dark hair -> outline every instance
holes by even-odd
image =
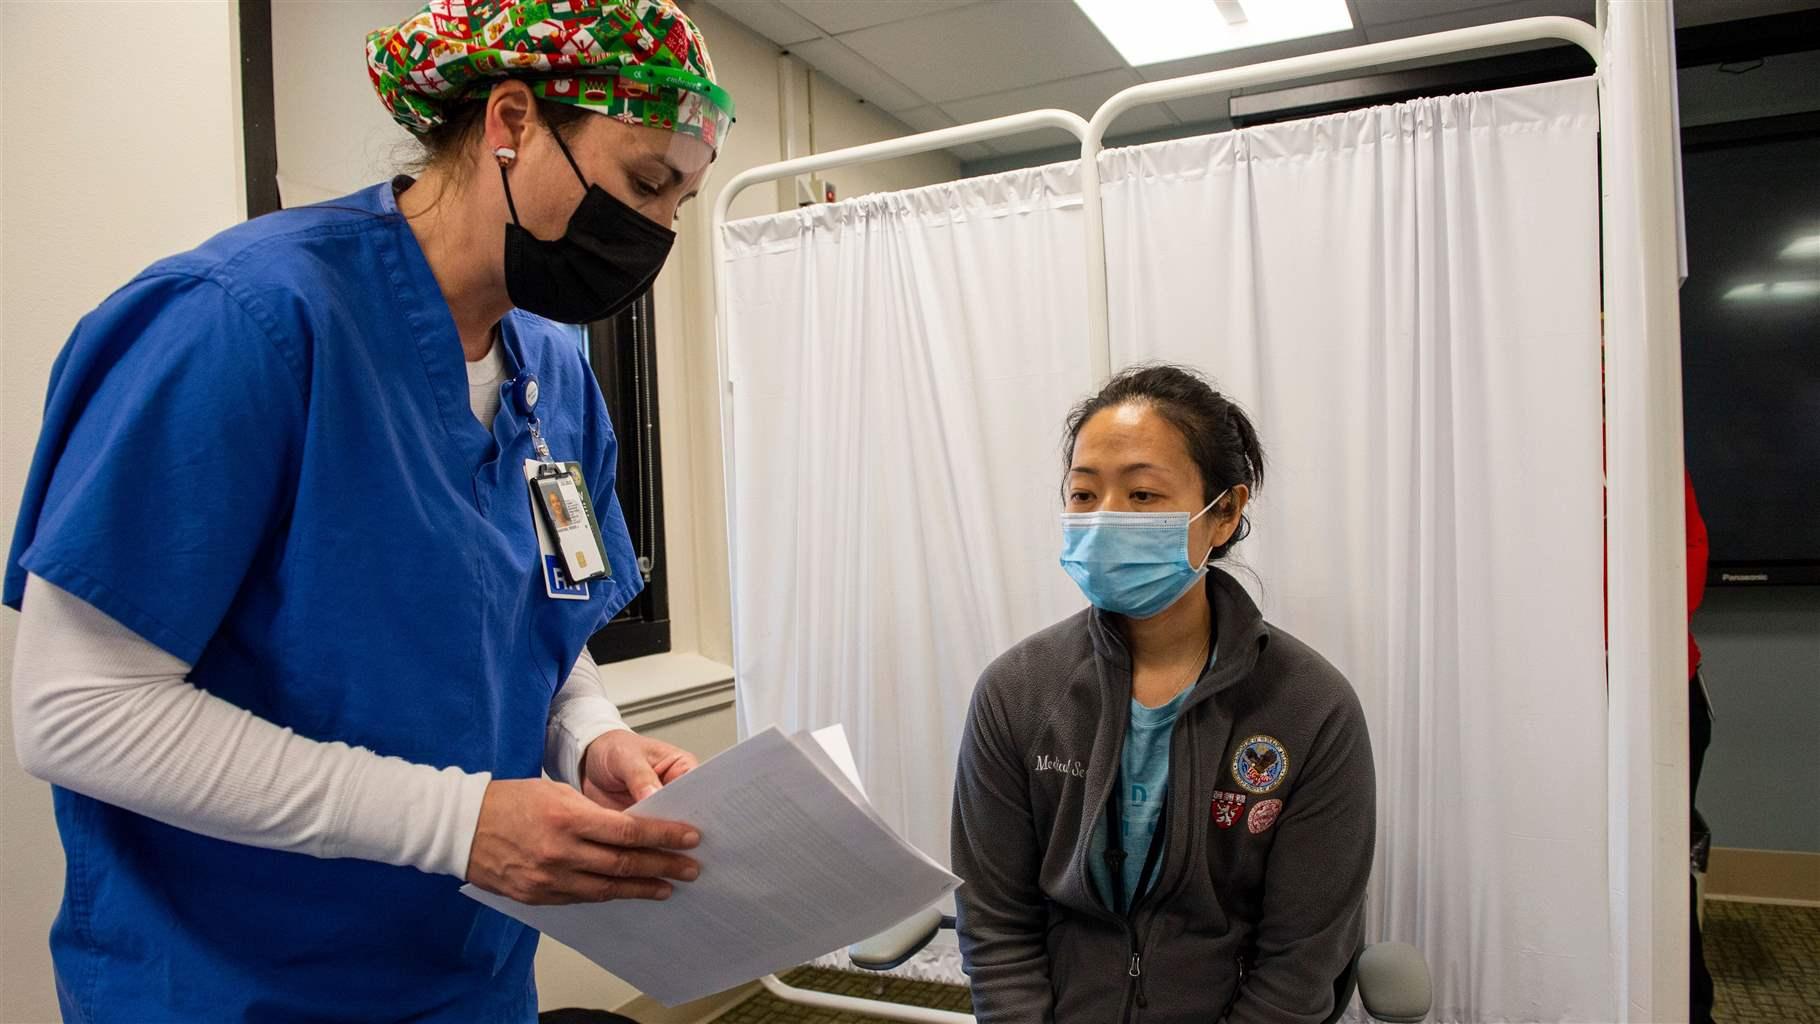
[[[487,103],[485,94],[474,99],[460,102],[447,110],[444,122],[416,139],[423,150],[414,160],[408,162],[406,170],[415,176],[430,167],[447,163],[458,167],[461,157],[474,138],[482,131]],[[539,119],[566,142],[573,138],[573,127],[592,113],[577,105],[539,99],[535,101]]]
[[[1242,483],[1254,494],[1262,487],[1265,465],[1264,453],[1252,422],[1237,404],[1219,393],[1209,378],[1192,369],[1167,363],[1131,366],[1114,375],[1099,391],[1073,407],[1065,424],[1064,475],[1072,467],[1075,445],[1085,423],[1102,410],[1135,403],[1153,408],[1183,435],[1191,458],[1203,480],[1203,503],[1211,502],[1225,490]],[[1217,559],[1250,533],[1249,519],[1242,516],[1240,526],[1212,555]]]

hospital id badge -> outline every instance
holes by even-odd
[[[546,591],[554,599],[588,600],[588,581],[611,576],[591,499],[578,463],[558,463],[527,459],[524,466],[540,550],[540,560]]]
[[[570,580],[579,583],[606,577],[609,572],[604,556],[604,547],[589,497],[577,463],[539,462],[530,483],[537,507],[552,535]]]

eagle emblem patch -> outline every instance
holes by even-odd
[[[1242,789],[1253,794],[1266,794],[1278,788],[1287,774],[1289,763],[1287,751],[1279,740],[1269,735],[1255,735],[1239,745],[1232,761],[1231,770],[1234,781]]]

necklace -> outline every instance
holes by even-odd
[[[1173,691],[1164,703],[1172,700],[1196,681],[1204,668],[1211,646],[1210,636],[1200,648],[1190,673]],[[1138,703],[1142,706],[1143,702],[1139,699]],[[1137,699],[1134,691],[1133,700]],[[1149,708],[1153,705],[1143,705]]]

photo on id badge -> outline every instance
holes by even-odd
[[[546,592],[553,599],[586,600],[589,596],[588,581],[611,577],[591,500],[579,464],[544,462],[528,458],[524,464]]]

